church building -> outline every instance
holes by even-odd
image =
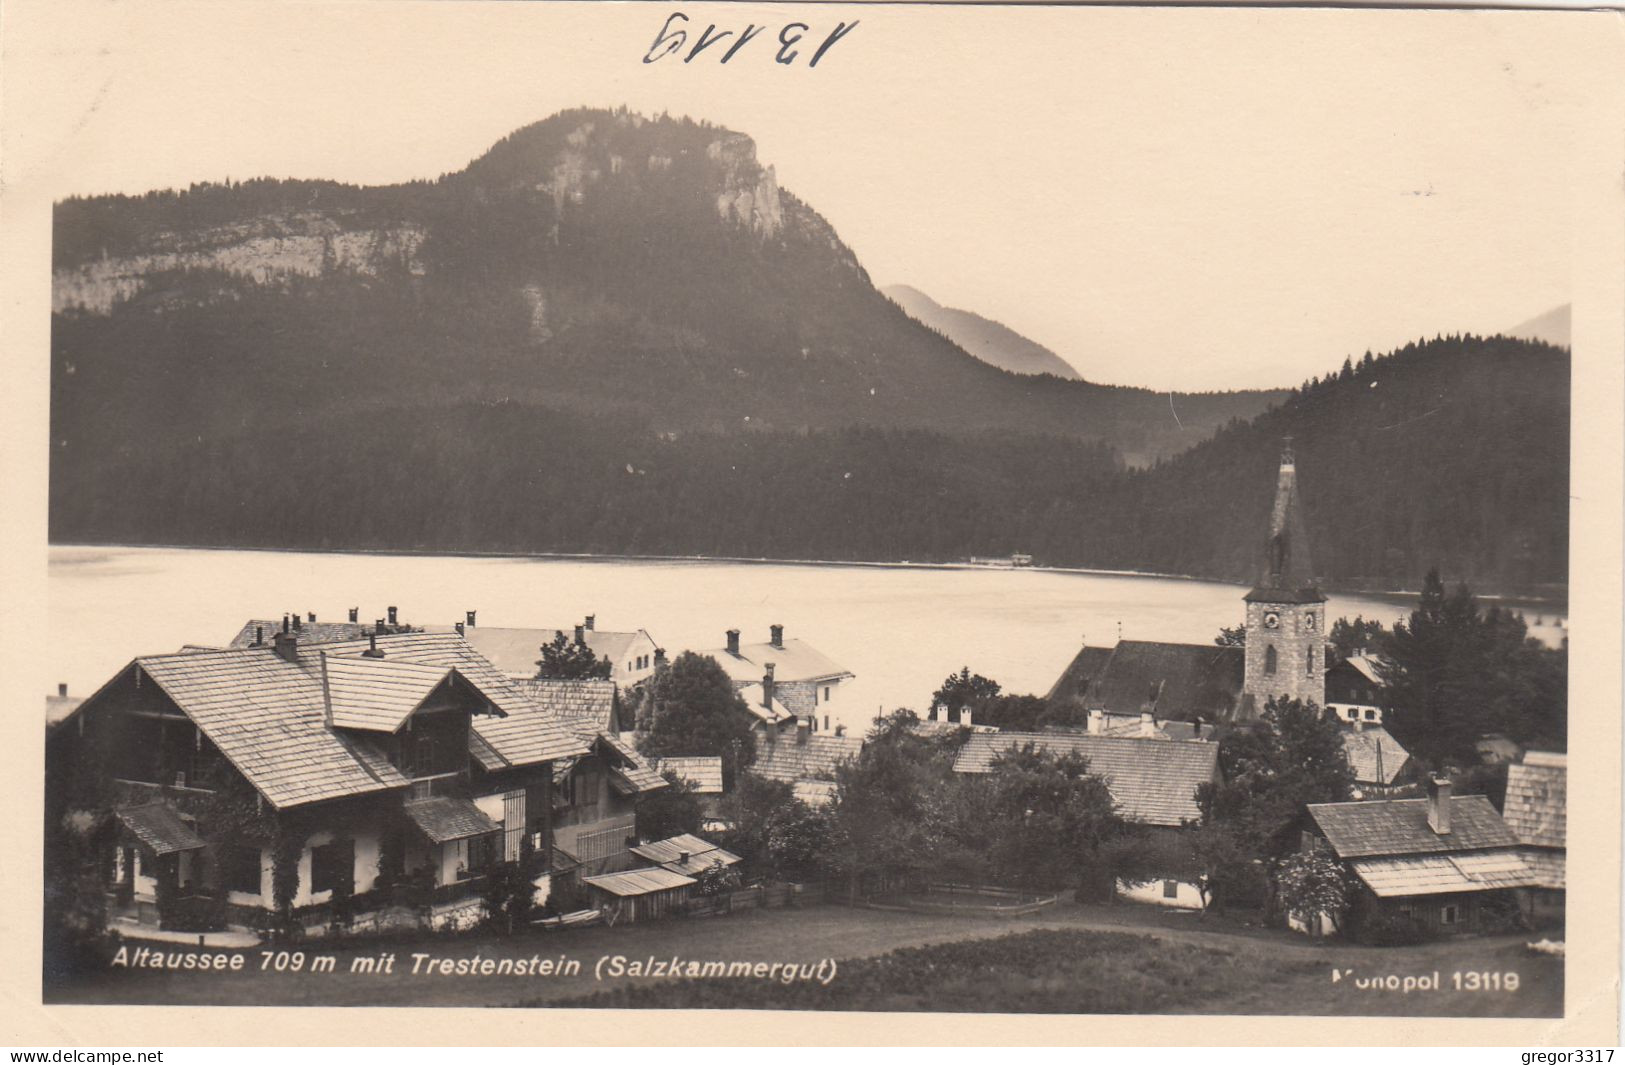
[[[1083,647],[1046,696],[1053,702],[1072,702],[1107,715],[1151,714],[1156,721],[1232,722],[1257,718],[1270,698],[1294,698],[1325,706],[1325,596],[1314,583],[1291,442],[1283,450],[1258,584],[1245,597],[1245,646],[1120,640],[1114,647]]]

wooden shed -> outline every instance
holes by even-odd
[[[603,913],[606,923],[634,922],[672,915],[686,903],[696,880],[683,874],[657,867],[638,869],[583,878],[594,906]]]

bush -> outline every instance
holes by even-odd
[[[697,887],[699,895],[709,897],[729,894],[742,888],[742,878],[737,869],[724,865],[719,858],[713,862],[711,866],[699,873],[697,877]]]
[[[482,916],[485,926],[503,934],[511,934],[528,926],[534,902],[535,886],[520,862],[506,862],[493,868],[488,872],[482,895]]]
[[[575,874],[556,874],[551,877],[549,894],[543,909],[543,914],[550,917],[559,916],[590,908],[585,888]]]

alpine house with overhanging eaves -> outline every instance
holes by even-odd
[[[109,811],[117,823],[116,846],[102,865],[122,919],[182,927],[204,920],[254,926],[281,910],[311,925],[326,923],[337,909],[363,913],[409,896],[418,910],[463,906],[476,897],[486,869],[549,847],[552,764],[587,753],[587,744],[483,659],[458,634],[388,633],[359,640],[304,644],[290,632],[278,631],[258,646],[139,657],[128,664],[82,704],[72,746],[53,751],[54,762],[76,783],[67,803]]]

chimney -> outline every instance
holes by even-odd
[[[256,626],[255,631],[255,637],[253,642],[253,646],[258,647],[264,645],[264,626]]]
[[[796,729],[796,743],[799,745],[806,745],[811,731],[809,722],[807,718],[798,718]]]
[[[1203,725],[1203,720],[1199,715],[1194,718],[1192,723],[1193,727],[1193,738],[1200,739]]]
[[[972,727],[973,723],[973,716],[971,707],[967,706],[961,708],[959,724],[963,727],[968,728]]]
[[[307,621],[312,624],[317,623],[317,614],[313,611],[307,613]]]
[[[679,850],[678,864],[683,865],[687,864],[691,856],[689,851],[685,850]]]
[[[351,607],[348,611],[348,621],[351,623],[358,623],[359,613],[359,607]]]
[[[376,640],[376,631],[369,634],[369,647],[367,651],[363,652],[363,656],[371,658],[384,658],[384,652],[378,648]]]
[[[1450,835],[1451,792],[1452,787],[1448,778],[1432,777],[1429,781],[1427,791],[1427,822],[1430,829],[1438,836]]]
[[[1157,735],[1157,729],[1154,716],[1150,711],[1145,711],[1140,714],[1140,727],[1139,734],[1143,737],[1150,737]]]
[[[1090,709],[1088,716],[1088,734],[1103,734],[1105,730],[1104,712],[1100,709]]]
[[[594,631],[595,627],[595,615],[590,614],[585,616],[584,623],[584,628],[588,631]]]
[[[287,634],[290,630],[290,617],[286,612],[283,618],[281,631]]]
[[[302,622],[299,614],[294,613],[291,618],[292,628],[295,633],[302,631]]]
[[[66,697],[68,693],[68,685],[65,683],[58,683],[58,697]]]
[[[460,621],[454,624],[454,628],[457,634],[461,636],[465,634],[465,623]]]
[[[740,632],[736,629],[729,629],[726,634],[726,642],[727,652],[732,655],[738,656],[739,652],[739,644]]]
[[[783,640],[784,626],[781,624],[772,624],[770,627],[770,643],[775,647],[783,647]]]
[[[775,693],[775,663],[767,662],[765,668],[762,682],[763,692],[763,700],[762,704],[764,708],[771,709]]]
[[[277,655],[285,661],[295,664],[298,660],[298,651],[297,638],[292,632],[284,631],[274,635],[274,648]]]
[[[392,628],[398,624],[398,612],[396,606],[391,605],[387,607],[387,613],[388,623]]]
[[[656,647],[654,654],[654,667],[657,671],[666,668],[667,664],[666,652],[664,648]]]
[[[477,611],[473,610],[466,611],[466,627],[471,628],[476,627],[476,615]]]
[[[581,623],[574,627],[574,640],[577,645],[585,645],[585,634],[587,627]]]

